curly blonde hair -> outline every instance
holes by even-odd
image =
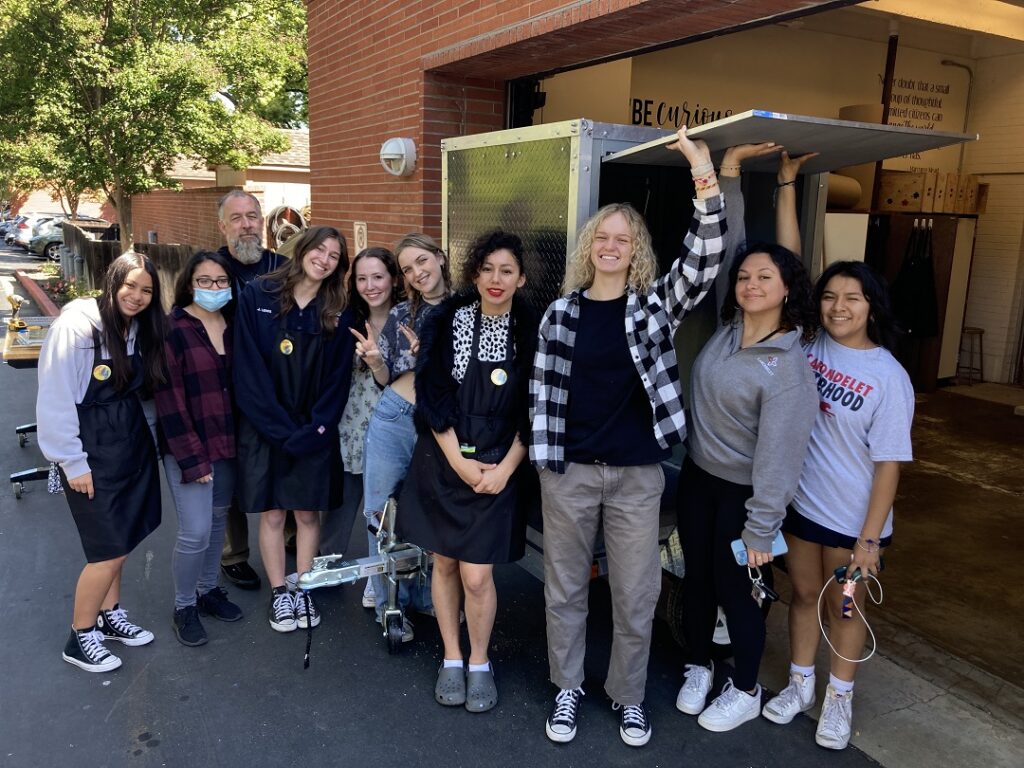
[[[579,232],[576,247],[569,259],[562,291],[568,293],[574,290],[589,288],[593,283],[596,271],[591,255],[595,234],[601,223],[607,218],[617,213],[622,214],[627,221],[633,242],[633,249],[626,283],[637,292],[647,292],[657,274],[658,267],[649,232],[643,218],[633,206],[627,203],[612,203],[602,207],[586,222]]]

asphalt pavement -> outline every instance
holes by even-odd
[[[162,525],[131,554],[124,569],[122,601],[132,620],[156,633],[156,641],[140,648],[114,647],[124,666],[109,674],[88,674],[60,660],[69,629],[75,581],[84,560],[73,521],[62,496],[47,494],[44,483],[30,483],[20,501],[6,482],[0,490],[0,594],[5,610],[0,698],[0,765],[11,768],[35,766],[287,766],[291,765],[412,766],[785,766],[792,768],[878,765],[854,746],[835,754],[814,746],[814,720],[802,715],[786,728],[758,719],[724,735],[707,732],[673,706],[682,674],[680,651],[662,621],[656,621],[645,701],[654,730],[650,744],[638,750],[620,742],[617,716],[602,689],[612,627],[607,586],[599,580],[592,587],[585,689],[576,741],[556,746],[544,736],[544,722],[556,691],[547,678],[542,584],[515,564],[496,568],[499,604],[492,652],[499,692],[499,706],[483,715],[434,703],[433,686],[442,650],[435,620],[414,615],[416,639],[390,656],[369,610],[361,608],[362,583],[314,592],[324,618],[313,634],[311,666],[303,670],[304,632],[277,634],[267,625],[268,588],[249,593],[225,585],[246,616],[233,625],[204,620],[211,641],[195,649],[178,644],[171,629],[173,595],[169,568],[177,518],[164,485]],[[34,440],[20,449],[12,426],[33,419],[36,372],[0,366],[0,464],[7,473],[43,462]],[[350,555],[365,554],[365,538],[357,528]],[[0,252],[0,270],[24,258]],[[252,565],[261,569],[252,525]]]

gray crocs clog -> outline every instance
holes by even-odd
[[[445,706],[459,706],[466,703],[466,681],[464,667],[447,667],[442,666],[439,671],[435,689],[435,698],[437,702]]]
[[[465,706],[468,711],[478,713],[485,712],[496,706],[498,697],[493,672],[493,666],[486,671],[468,672],[466,681],[467,689]]]

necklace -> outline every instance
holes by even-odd
[[[783,330],[783,326],[780,326],[775,329],[754,343],[755,345],[762,343],[766,341],[779,332]]]

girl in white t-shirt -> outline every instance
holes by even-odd
[[[765,718],[783,725],[815,704],[814,663],[819,642],[818,597],[824,583],[829,583],[826,595],[830,644],[846,659],[861,657],[866,637],[865,623],[857,616],[842,618],[842,588],[834,579],[835,568],[846,566],[849,574],[878,574],[882,552],[892,537],[892,506],[899,480],[900,462],[912,460],[911,440],[914,394],[908,374],[887,349],[894,332],[887,290],[882,279],[862,262],[839,262],[829,267],[820,277],[814,290],[821,314],[822,331],[804,350],[817,380],[819,407],[798,489],[782,527],[790,550],[785,557],[794,592],[789,617],[791,656],[790,683],[762,709]],[[851,733],[853,683],[857,665],[832,653],[830,677],[817,728],[816,743],[830,749],[845,749]],[[858,582],[855,599],[864,611],[865,586]]]

